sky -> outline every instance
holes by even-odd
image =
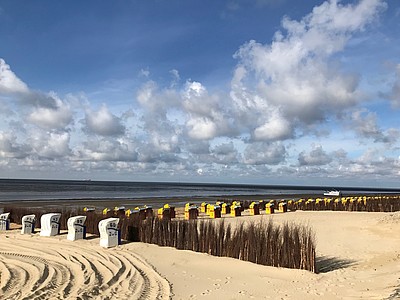
[[[99,180],[151,181],[352,186],[398,187],[400,173],[400,0],[325,1],[265,0],[175,0],[65,1],[43,0],[38,1],[0,0],[0,178],[86,179]]]

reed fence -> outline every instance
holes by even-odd
[[[121,215],[119,225],[121,232],[121,237],[127,241],[151,243],[161,246],[168,246],[184,250],[188,250],[205,253],[216,256],[230,257],[263,265],[309,270],[316,273],[315,244],[314,234],[309,227],[290,223],[279,225],[274,224],[271,220],[245,225],[241,223],[234,228],[222,220],[164,220],[154,217],[150,217],[144,220],[137,216],[128,217]],[[69,217],[79,215],[87,215],[85,224],[87,233],[98,235],[98,224],[100,220],[110,217],[110,215],[104,215],[93,212],[84,212],[80,209],[62,209],[60,222],[61,229],[67,229],[67,221]],[[40,216],[46,213],[57,211],[43,208],[30,209],[10,206],[3,209],[9,213],[13,222],[20,224],[23,216],[29,214],[37,215],[36,227],[40,227]]]

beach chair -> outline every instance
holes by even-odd
[[[274,204],[272,203],[267,203],[265,206],[266,215],[267,214],[274,214]]]
[[[61,213],[49,213],[41,216],[41,227],[40,236],[54,236],[60,233],[60,225],[59,221],[61,216]]]
[[[125,214],[125,206],[117,206],[115,207],[114,208],[114,215],[118,217],[123,217]]]
[[[278,211],[281,213],[286,213],[287,211],[287,203],[283,201],[281,202],[279,202],[278,207]]]
[[[230,208],[232,207],[227,203],[223,203],[222,205],[221,212],[223,214],[230,214],[231,210]]]
[[[84,207],[83,211],[87,213],[94,213],[96,209],[95,207]]]
[[[157,214],[158,218],[164,220],[171,220],[172,216],[172,214],[170,206],[167,204],[160,208],[158,209]]]
[[[4,213],[0,214],[0,230],[9,230],[10,226],[10,222],[9,217],[10,213]]]
[[[250,215],[258,215],[260,214],[259,203],[260,202],[252,202],[249,206]]]
[[[120,231],[118,228],[119,218],[110,218],[102,220],[101,220],[98,225],[100,236],[100,246],[106,248],[114,247],[121,244],[121,238]]]
[[[210,217],[211,218],[221,218],[221,207],[218,205],[209,205],[208,208],[208,212],[209,210],[208,214]]]
[[[21,234],[30,234],[34,233],[34,227],[35,225],[36,217],[33,213],[32,215],[26,215],[22,217],[22,225]]]
[[[235,204],[231,205],[230,210],[230,215],[234,217],[242,216],[241,215],[241,205],[236,202],[232,202]]]
[[[86,237],[86,226],[84,225],[86,218],[86,216],[77,216],[73,217],[70,217],[67,222],[68,232],[67,236],[67,240],[74,241],[80,239],[85,239]]]
[[[209,204],[205,202],[202,202],[200,208],[200,210],[202,213],[206,213],[207,212],[207,208]]]
[[[190,220],[199,218],[198,217],[198,210],[197,206],[196,206],[192,204],[188,203],[185,207],[184,216],[185,220]]]
[[[170,218],[175,218],[176,216],[175,207],[170,205],[171,204],[165,204],[164,206],[164,210],[165,209],[169,210],[170,216]]]

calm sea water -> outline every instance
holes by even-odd
[[[330,187],[313,186],[259,185],[206,184],[184,183],[136,182],[91,181],[49,180],[26,180],[0,179],[0,201],[3,202],[23,200],[44,200],[69,199],[73,200],[86,199],[137,199],[152,198],[187,197],[225,196],[248,195],[269,195],[274,196],[278,195],[291,194],[299,195],[312,193],[315,194],[322,193]],[[334,187],[345,193],[374,192],[400,192],[400,190],[391,189]]]

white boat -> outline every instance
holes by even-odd
[[[333,189],[333,190],[326,191],[324,192],[324,196],[337,196],[337,197],[341,196],[341,192],[337,190]]]

